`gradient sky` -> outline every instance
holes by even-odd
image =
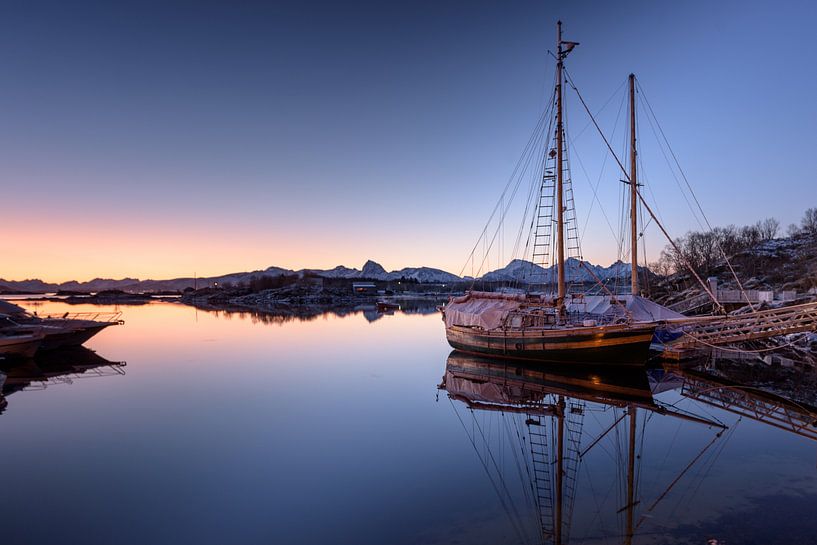
[[[599,109],[631,71],[636,73],[713,225],[746,224],[771,215],[787,226],[815,205],[817,48],[813,27],[817,10],[810,2],[748,1],[736,2],[258,2],[7,2],[0,13],[0,183],[4,220],[0,228],[0,278],[41,278],[51,281],[129,276],[159,278],[227,273],[276,265],[290,268],[358,266],[371,257],[389,269],[425,265],[459,272],[532,130],[552,80],[553,68],[546,51],[553,48],[555,20],[564,20],[566,39],[582,42],[567,63],[591,108]],[[697,227],[660,155],[642,150],[647,180],[666,225],[675,236]],[[615,241],[602,217],[592,217],[584,244],[584,257],[606,266],[616,258]],[[581,157],[594,184],[605,152],[590,130],[582,134]],[[619,175],[608,168],[599,190],[611,219],[618,214]],[[582,225],[592,196],[587,180],[576,177],[577,211]],[[586,126],[586,117],[568,100],[574,131]],[[648,249],[654,257],[664,242],[648,232]]]

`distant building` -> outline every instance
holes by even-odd
[[[357,294],[377,294],[377,289],[375,282],[352,282],[352,288],[353,292]]]

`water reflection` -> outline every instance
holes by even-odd
[[[87,348],[79,346],[44,352],[33,359],[10,361],[0,361],[0,414],[8,405],[8,397],[17,392],[25,390],[42,390],[52,385],[69,384],[78,379],[125,374],[125,362],[110,361]]]
[[[574,514],[581,518],[584,535],[577,537],[578,541],[630,544],[642,532],[647,532],[662,501],[684,482],[684,478],[722,436],[727,426],[716,419],[672,406],[655,399],[653,390],[657,384],[685,388],[686,381],[675,375],[666,375],[650,382],[645,369],[599,367],[595,368],[533,367],[466,355],[455,351],[448,356],[445,373],[439,388],[446,391],[463,429],[494,489],[519,541],[553,544],[570,543]],[[708,439],[687,464],[676,467],[676,475],[660,488],[639,489],[646,425],[654,416],[679,419],[687,423],[709,428]],[[593,485],[580,482],[582,463],[598,454],[612,458],[618,466],[606,472],[617,480],[608,489],[615,488],[618,494],[596,495]],[[596,497],[577,501],[577,491],[584,488]],[[598,526],[588,533],[587,515],[592,509],[597,512],[590,522]],[[588,416],[596,422],[588,430],[584,423]],[[619,518],[616,531],[609,529],[615,516]],[[511,481],[521,488],[521,494],[511,490]],[[499,415],[502,419],[484,418],[485,414]],[[464,405],[468,411],[463,411],[454,402]],[[573,511],[576,504],[583,513]]]
[[[631,521],[633,544],[704,544],[712,537],[733,544],[810,543],[817,534],[815,442],[708,402],[724,379],[809,406],[814,372],[777,359],[767,364],[704,362],[695,369],[567,371],[532,368],[450,354],[435,315],[416,316],[397,311],[370,325],[362,315],[287,323],[275,328],[253,324],[249,316],[204,313],[184,304],[161,302],[126,309],[126,325],[94,338],[89,345],[101,354],[128,360],[127,376],[18,393],[67,380],[123,371],[115,362],[102,361],[81,373],[76,360],[52,365],[35,360],[30,370],[5,368],[10,406],[0,418],[4,466],[4,492],[0,498],[5,543],[58,543],[66,541],[88,543],[222,543],[489,544],[531,543],[555,540],[555,519],[562,521],[561,543],[591,545],[625,543]],[[560,417],[563,421],[561,515],[556,517],[556,447]],[[708,375],[709,381],[696,387],[686,370]],[[68,306],[50,302],[48,312],[65,312]],[[42,524],[42,503],[47,502],[48,524]],[[628,492],[628,475],[632,475],[632,501]]]
[[[772,359],[762,363],[716,358],[694,366],[678,367],[650,371],[651,379],[655,390],[677,389],[682,396],[706,405],[779,428],[813,440],[817,439],[817,374],[813,367],[786,359],[781,366],[780,361]]]
[[[282,307],[275,310],[266,310],[237,306],[225,305],[218,308],[203,304],[194,304],[197,310],[220,317],[228,319],[235,317],[242,319],[248,319],[253,323],[257,323],[269,325],[282,325],[293,321],[308,322],[329,317],[346,317],[361,315],[371,323],[386,317],[399,314],[414,315],[426,315],[438,313],[438,307],[447,300],[436,298],[406,298],[397,300],[387,306],[380,305],[373,302],[361,303],[353,306],[345,305],[314,305],[294,306],[290,308]]]

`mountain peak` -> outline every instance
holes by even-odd
[[[386,274],[385,269],[379,264],[371,260],[367,260],[363,266],[361,270],[361,276],[366,277],[370,277],[375,278]]]

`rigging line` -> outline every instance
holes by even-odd
[[[638,156],[639,174],[639,179],[638,181],[643,183],[643,185],[647,188],[654,203],[656,208],[656,214],[661,222],[664,222],[661,212],[658,208],[658,201],[653,191],[650,183],[648,183],[649,178],[646,174],[646,170],[640,156]]]
[[[540,126],[543,124],[540,122],[536,128],[533,141],[529,142],[519,162],[524,161],[526,166],[529,162],[541,136],[541,131]],[[521,183],[524,178],[523,173],[518,173],[520,165],[518,162],[509,183],[516,179],[515,189]],[[494,215],[495,215],[497,210],[495,207],[494,211],[483,229],[477,244],[485,238]],[[512,198],[501,212],[502,217],[499,222],[500,226],[504,222],[504,218],[513,202]],[[468,258],[472,264],[472,269],[475,264],[474,260],[474,253],[477,246],[475,246]],[[506,191],[501,195],[497,205],[504,202],[504,198],[508,188],[506,185]],[[473,273],[472,276],[477,277]]]
[[[692,476],[686,486],[686,488],[681,494],[672,512],[673,516],[681,508],[685,513],[689,508],[689,502],[693,500],[696,495],[698,490],[706,477],[708,473],[707,466],[717,458],[718,452],[722,450],[734,432],[734,427],[724,434],[724,439],[714,452],[701,462],[700,466],[696,474]]]
[[[551,123],[548,126],[548,132],[541,134],[541,139],[538,143],[539,151],[536,157],[536,165],[542,164],[541,176],[539,176],[539,170],[535,171],[531,179],[531,187],[529,199],[530,199],[531,221],[529,232],[524,251],[524,256],[527,256],[527,250],[530,244],[530,237],[536,224],[537,212],[540,207],[545,188],[544,177],[547,170],[545,154],[546,154],[545,147],[546,134],[549,134],[553,124],[551,119]],[[520,228],[519,238],[521,238],[521,230],[526,220]]]
[[[616,498],[616,505],[620,505],[624,503],[624,489],[623,484],[626,480],[624,473],[624,467],[622,451],[622,445],[621,430],[616,426],[614,435],[616,446],[616,453],[617,457],[616,462],[616,477],[614,481],[616,485],[616,489],[617,493]],[[620,517],[616,517],[616,522],[619,534],[624,534],[624,526]],[[626,412],[623,409],[622,413]]]
[[[693,217],[702,230],[704,226],[693,207],[676,174],[667,155],[663,145],[659,137],[653,124],[652,118],[648,115],[646,118],[660,149],[674,180],[680,191]],[[639,94],[639,98],[642,104],[646,104],[644,97]]]
[[[516,258],[518,255],[519,247],[521,243],[521,237],[524,230],[524,227],[527,222],[527,216],[529,209],[536,207],[533,203],[541,188],[543,181],[532,177],[524,214],[519,229],[512,254]],[[550,133],[553,123],[552,117],[547,129],[543,134],[541,138],[542,144],[545,140],[544,135]],[[527,250],[527,243],[526,245],[525,253]],[[531,217],[531,221],[533,221],[533,217]],[[544,155],[544,150],[541,151]]]
[[[694,499],[703,483],[704,483],[712,469],[724,450],[729,441],[736,431],[738,424],[742,421],[743,417],[741,416],[731,428],[724,440],[716,450],[710,462],[705,466],[705,470],[699,480],[697,486],[690,496],[690,499]]]
[[[605,149],[604,155],[600,172],[594,188],[594,199],[591,203],[582,233],[582,239],[584,239],[589,223],[590,215],[594,204],[597,200],[601,208],[601,203],[598,197],[598,188],[603,177],[609,155],[609,150]],[[622,111],[626,96],[623,94],[616,116],[613,126],[614,126],[613,135],[615,132],[615,128],[617,127],[621,112]],[[613,229],[611,224],[605,213],[605,218],[618,244],[618,237]],[[580,165],[584,169],[580,159],[577,154],[577,159],[579,159]]]
[[[638,218],[641,230],[639,237],[642,241],[641,245],[644,266],[643,273],[643,280],[644,286],[648,294],[650,293],[650,280],[647,256],[647,250],[646,237],[647,229],[652,222],[652,218],[649,218],[645,225],[644,218],[644,214],[643,209],[639,208],[638,211]],[[647,179],[644,175],[643,165],[640,165],[642,177],[646,186],[648,183]],[[654,195],[651,189],[651,185],[647,185],[654,200],[656,200]],[[641,163],[640,158],[639,159],[639,163]],[[660,211],[656,211],[660,214]]]
[[[635,528],[638,529],[648,516],[658,504],[671,490],[681,479],[685,474],[701,457],[715,442],[716,440],[722,436],[723,431],[719,431],[713,438],[710,443],[705,446],[703,450],[696,455],[682,471],[659,496],[641,516]]]
[[[531,496],[537,509],[541,509],[539,502],[538,495],[535,491],[534,477],[531,473],[527,455],[524,449],[525,438],[524,433],[520,434],[520,424],[518,419],[514,419],[514,426],[518,441],[521,454],[525,464],[525,470],[527,477],[527,481],[530,486]]]
[[[606,533],[606,529],[602,523],[601,514],[601,505],[598,500],[598,495],[593,485],[593,481],[589,469],[588,464],[583,465],[591,493],[591,496],[594,502],[596,509],[593,517],[585,526],[588,532],[598,518],[599,522],[599,526],[602,533]],[[579,540],[586,539],[587,533],[585,536]],[[602,503],[607,500],[606,496]],[[607,494],[609,495],[610,490],[609,488]]]
[[[525,483],[526,481],[522,472],[522,465],[518,456],[516,449],[511,448],[509,449],[513,456],[520,483]],[[512,444],[513,438],[504,412],[501,412],[503,417],[501,420],[508,439],[508,445]],[[522,486],[525,500],[530,502],[534,507],[539,507],[533,496],[528,497],[528,491],[526,487]],[[513,413],[508,417],[513,418]],[[525,458],[525,462],[527,466],[527,461]]]
[[[597,111],[595,115],[598,116],[606,107],[619,92],[622,88],[628,81],[628,78],[625,78],[610,96],[601,108]],[[587,122],[583,128],[578,133],[575,138],[578,139],[590,126],[592,122]],[[624,97],[627,95],[621,95]]]
[[[493,453],[488,446],[488,441],[483,430],[478,421],[475,418],[476,427],[486,445],[486,452],[492,463],[497,473],[497,475],[504,491],[507,496],[512,511],[519,522],[520,526],[524,528],[524,524],[522,522],[522,518],[519,514],[512,496],[507,488],[507,484],[498,465]],[[523,541],[527,542],[527,538]],[[489,436],[490,434],[490,428],[489,430]]]
[[[643,88],[639,80],[637,78],[636,82],[644,103],[647,107],[657,126],[669,151],[672,156],[678,170],[685,182],[691,195],[695,201],[701,214],[711,231],[712,228],[701,205],[696,196],[673,150],[658,120]]]
[[[495,482],[493,477],[471,433],[469,433],[465,424],[450,397],[449,401],[472,446],[490,481],[511,524],[520,542],[527,543],[527,540],[520,530],[516,525],[516,521],[514,520],[498,487]]]
[[[600,200],[598,197],[598,183],[595,188],[590,181],[586,170],[583,163],[580,158],[578,153],[573,150],[580,167],[584,173],[589,185],[593,191],[593,199],[590,206],[580,240],[583,240],[591,214],[593,206],[597,201],[600,209],[611,232],[615,239],[616,234]],[[605,159],[608,154],[605,154]]]
[[[656,123],[681,175],[685,182],[704,220],[711,231],[714,231],[685,173],[681,167],[679,162],[655,114],[639,80],[635,80],[640,92],[643,97],[643,101],[647,106]],[[716,243],[723,256],[726,263],[741,292],[746,300],[752,312],[757,312],[757,310],[749,299],[728,257],[722,247],[719,241],[715,238]]]
[[[636,189],[636,193],[644,206],[653,218],[669,242],[676,250],[684,263],[703,288],[707,294],[711,297],[717,308],[723,311],[723,306],[718,302],[716,297],[711,291],[707,284],[703,281],[695,270],[691,266],[688,261],[678,248],[676,243],[672,239],[647,203],[640,191]],[[628,182],[632,183],[630,179],[627,171],[613,150],[608,141],[590,112],[589,108],[574,83],[566,68],[565,71],[566,79],[577,95],[586,111],[591,117],[592,121],[603,140],[610,150]]]
[[[519,182],[515,185],[509,201],[508,205],[502,214],[503,218],[507,214],[511,204],[516,196],[523,178],[527,172],[530,165],[535,163],[528,161],[525,165],[520,177]],[[491,242],[488,246],[486,254],[483,258],[477,271],[477,275],[481,273],[487,257],[487,252],[490,252],[499,233],[499,225],[494,232],[494,236],[491,238]],[[532,173],[538,176],[538,169]],[[476,282],[476,277],[472,283],[472,284]]]
[[[505,195],[515,178],[517,172],[525,157],[529,155],[531,146],[534,141],[538,136],[539,132],[539,128],[545,121],[551,108],[547,107],[540,116],[528,141],[521,155],[516,164],[512,173],[501,194],[501,197]],[[480,242],[487,231],[491,221],[498,210],[500,201],[498,201],[493,210],[474,247],[471,251],[465,264],[459,274],[461,277],[468,262],[472,257],[478,247]]]
[[[639,494],[642,478],[642,463],[645,456],[644,454],[646,430],[648,411],[642,411],[642,427],[640,444],[638,458],[638,463],[636,471],[637,477],[634,489],[637,497]]]
[[[603,442],[599,442],[598,447],[609,457],[612,462],[616,462],[616,460],[612,453],[606,448]],[[602,426],[602,424],[598,418],[594,414],[593,416],[595,421],[598,426]],[[615,426],[611,427],[615,429]],[[590,449],[586,449],[585,452]],[[615,412],[613,414],[615,417]]]
[[[503,218],[507,213],[516,195],[527,170],[531,163],[529,159],[525,164],[517,182],[514,186],[513,190],[509,199],[507,207],[503,210],[501,214]],[[490,243],[487,247],[486,253],[483,258],[472,282],[472,289],[477,280],[477,277],[481,272],[487,258],[487,256],[497,238],[500,225],[498,225],[494,232],[493,236]],[[486,232],[488,226],[486,224]]]
[[[538,194],[536,190],[538,185],[535,179],[533,179],[528,193],[528,197],[525,201],[526,205],[514,245],[511,255],[513,259],[518,257],[518,256],[525,225],[527,224],[528,214],[529,210],[534,207],[533,202]],[[527,254],[527,240],[522,258]],[[531,224],[533,221],[533,217],[531,217]]]
[[[542,231],[541,236],[547,236],[549,240],[553,234],[547,232],[550,227],[542,225],[542,200],[549,197],[546,192],[547,186],[545,181],[548,170],[547,163],[548,160],[545,146],[543,146],[540,158],[542,166],[542,170],[537,172],[537,177],[538,190],[536,194],[536,203],[532,209],[531,223],[529,229],[523,256],[527,261],[528,249],[531,248],[531,255],[528,261],[533,265],[526,266],[523,270],[522,280],[527,282],[528,277],[536,270],[536,248],[541,245],[537,243],[541,228]],[[543,260],[542,266],[548,266]]]

